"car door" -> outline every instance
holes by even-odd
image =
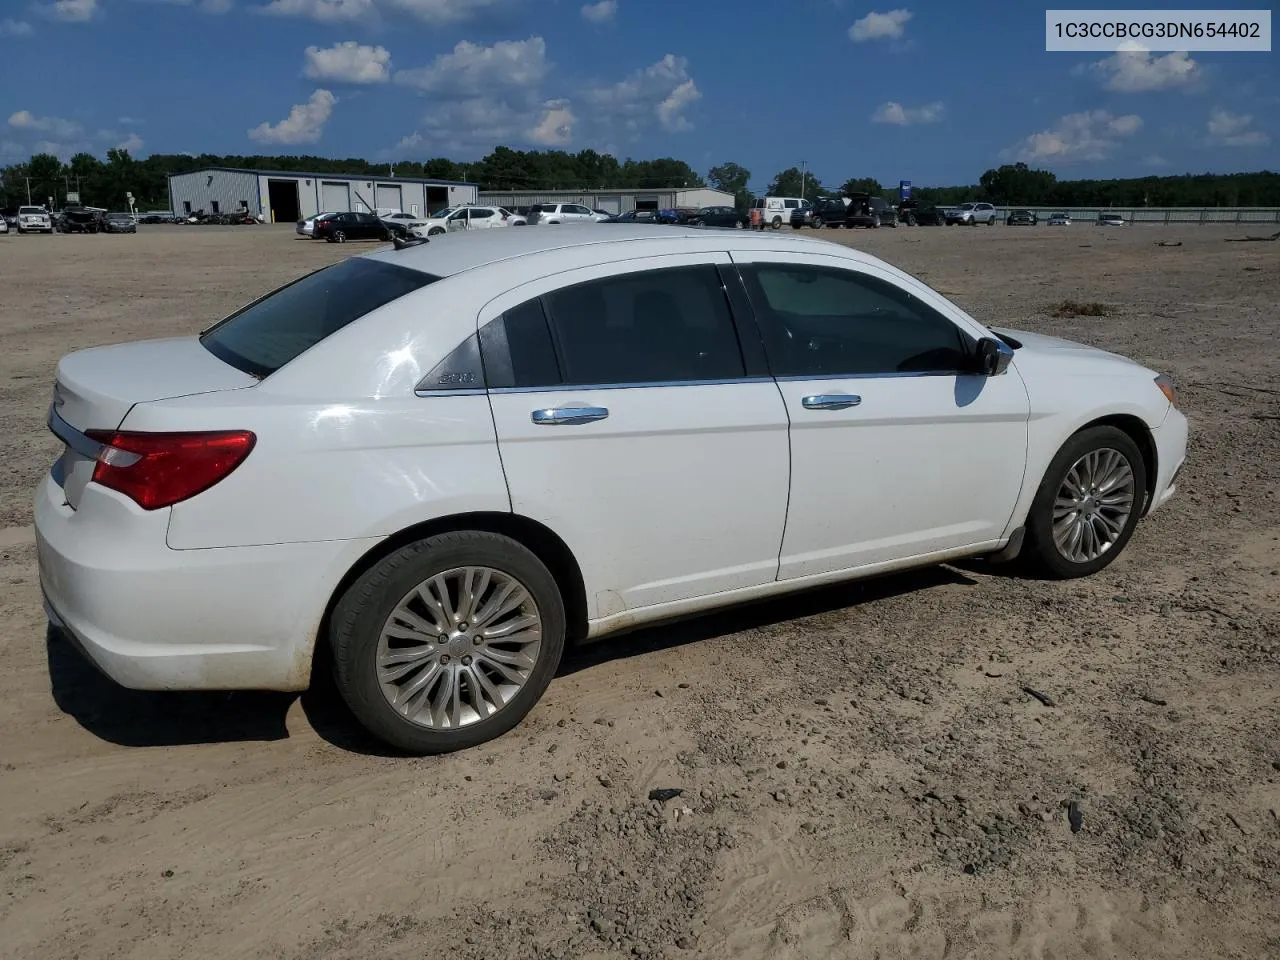
[[[474,207],[469,210],[468,229],[487,229],[501,225],[501,219],[494,208],[482,207]]]
[[[586,579],[588,607],[599,617],[761,585],[775,580],[785,517],[789,467],[786,412],[775,384],[766,374],[758,337],[748,341],[745,359],[719,271],[729,255],[706,253],[647,257],[558,273],[495,298],[479,316],[482,349],[499,445],[514,512],[546,525],[566,542]]]
[[[1025,385],[1012,364],[1004,374],[988,377],[973,373],[972,348],[984,331],[925,286],[891,270],[837,256],[792,255],[764,252],[735,255],[790,417],[792,480],[779,575],[783,580],[885,563],[1000,541],[1005,535],[1024,478],[1030,405]]]

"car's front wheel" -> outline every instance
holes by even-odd
[[[358,720],[374,735],[397,748],[417,754],[440,753],[470,747],[502,735],[521,721],[545,691],[556,671],[564,646],[566,623],[563,601],[555,579],[536,555],[511,538],[487,532],[465,531],[434,536],[405,546],[376,564],[349,587],[334,609],[329,632],[338,689]]]
[[[428,237],[432,237],[440,235],[445,233],[446,231],[443,227],[434,227],[429,229],[427,235]]]
[[[1145,504],[1147,469],[1138,446],[1128,434],[1114,426],[1098,426],[1082,430],[1069,439],[1050,464],[1029,511],[1022,557],[1041,572],[1063,580],[1097,573],[1114,561],[1130,540]]]

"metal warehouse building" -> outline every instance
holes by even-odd
[[[175,214],[187,214],[202,210],[210,214],[246,210],[271,222],[295,222],[322,212],[370,211],[379,208],[388,208],[420,216],[445,206],[476,202],[477,188],[475,184],[444,180],[336,174],[265,171],[218,167],[211,167],[188,173],[170,175],[168,179],[171,208]]]
[[[548,191],[488,191],[479,193],[480,203],[511,208],[554,203],[575,203],[614,214],[626,212],[633,209],[650,210],[681,208],[699,208],[707,206],[735,206],[735,198],[733,194],[708,188],[665,188],[654,190],[620,189],[605,189],[581,191],[552,190]]]

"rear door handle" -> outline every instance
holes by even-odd
[[[608,417],[609,413],[608,408],[592,406],[577,407],[547,408],[533,411],[531,415],[532,423],[540,425],[577,425],[602,420]]]
[[[824,394],[822,395],[813,395],[802,398],[802,405],[805,409],[818,410],[838,410],[861,405],[861,396],[849,394]]]

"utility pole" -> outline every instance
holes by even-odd
[[[800,199],[803,200],[805,196],[807,160],[801,160],[801,171],[802,175],[801,180]]]

